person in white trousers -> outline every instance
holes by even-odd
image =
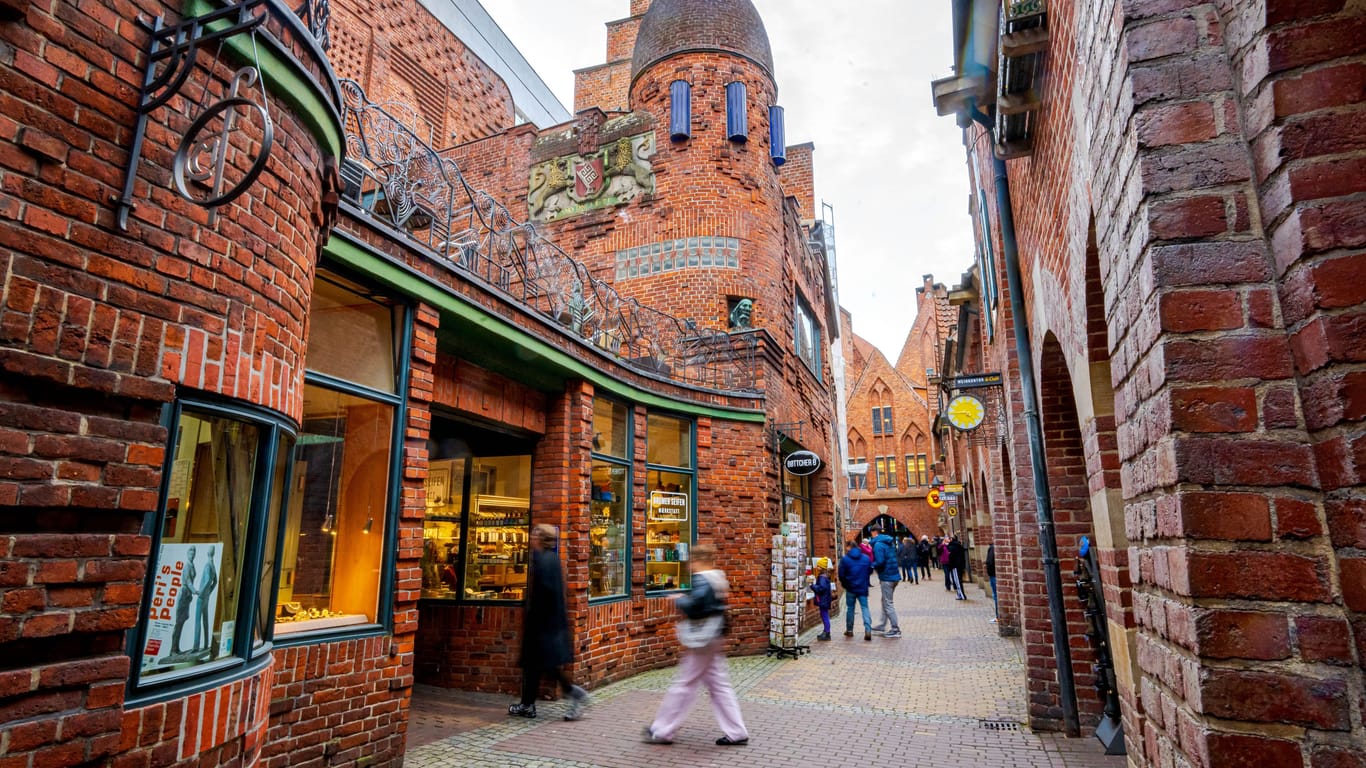
[[[715,567],[715,547],[709,544],[700,543],[692,549],[693,582],[690,592],[674,597],[680,613],[677,629],[679,639],[684,648],[675,677],[661,704],[653,721],[645,730],[645,742],[659,744],[671,744],[691,708],[700,686],[705,685],[710,694],[713,712],[723,734],[715,743],[724,746],[747,745],[749,737],[729,675],[724,649],[725,614],[728,585],[724,572]]]

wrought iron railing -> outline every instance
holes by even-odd
[[[329,0],[303,0],[302,4],[295,10],[296,15],[301,19],[317,41],[322,50],[326,51],[330,49],[330,36],[329,31],[330,13]]]
[[[538,231],[532,224],[518,221],[503,203],[469,184],[452,158],[444,157],[429,144],[430,128],[414,109],[404,104],[370,102],[357,82],[341,80],[347,147],[342,171],[345,199],[368,215],[406,235],[461,272],[559,324],[564,331],[643,372],[681,382],[736,392],[757,392],[758,333],[707,330],[623,296]]]

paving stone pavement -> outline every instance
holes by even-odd
[[[748,746],[723,748],[713,744],[719,733],[703,693],[673,745],[645,745],[640,738],[671,679],[673,669],[654,670],[593,691],[593,702],[580,722],[563,722],[564,702],[538,702],[539,719],[508,718],[509,696],[459,692],[421,687],[414,693],[405,765],[411,768],[605,768],[746,766],[858,767],[885,765],[945,768],[1124,768],[1124,757],[1106,757],[1095,738],[1070,739],[1031,732],[1025,725],[1025,678],[1020,641],[996,635],[990,597],[974,584],[967,587],[970,600],[958,602],[933,579],[898,587],[896,600],[903,638],[863,640],[861,619],[856,619],[855,637],[842,637],[843,614],[833,618],[833,641],[814,642],[819,625],[803,635],[812,652],[794,660],[761,656],[730,659],[731,673],[751,735]]]

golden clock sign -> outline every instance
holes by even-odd
[[[969,431],[978,427],[984,420],[986,412],[983,402],[975,396],[963,394],[953,398],[949,403],[946,409],[947,418],[954,427],[962,431]]]

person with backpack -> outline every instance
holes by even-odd
[[[729,678],[723,637],[727,624],[726,612],[729,586],[724,572],[716,567],[716,548],[709,543],[699,543],[691,549],[691,564],[694,570],[691,591],[674,599],[680,614],[676,627],[678,638],[684,650],[674,679],[660,705],[653,722],[645,728],[645,742],[655,744],[671,744],[692,706],[700,686],[705,685],[709,692],[713,712],[723,735],[714,742],[721,746],[740,746],[748,743],[749,735],[739,708],[738,699]]]
[[[846,544],[847,549],[838,566],[838,580],[846,596],[846,624],[845,637],[853,637],[855,602],[861,607],[865,632],[864,637],[865,641],[871,641],[872,624],[869,609],[868,596],[872,564],[861,548],[857,539],[849,539]]]
[[[883,634],[885,638],[894,639],[902,637],[894,603],[894,591],[900,580],[897,546],[891,536],[883,534],[880,524],[874,524],[871,529],[874,554],[873,569],[877,573],[880,585],[881,605],[882,612],[879,625],[873,630]]]

